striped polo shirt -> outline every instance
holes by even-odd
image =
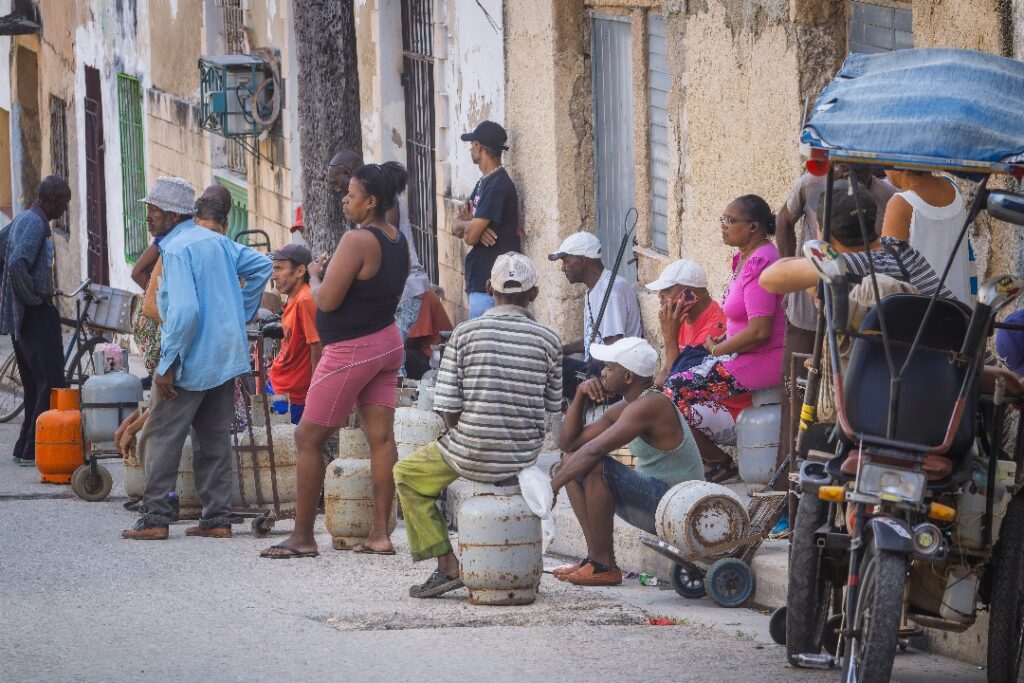
[[[907,242],[890,236],[884,236],[880,238],[882,249],[869,251],[870,256],[862,251],[843,253],[841,257],[845,263],[848,272],[867,278],[870,273],[869,258],[873,263],[875,272],[889,276],[912,285],[923,295],[931,296],[939,285],[939,276],[922,254]],[[943,284],[939,294],[941,298],[956,300],[952,292]]]
[[[560,339],[554,331],[535,321],[526,309],[516,306],[496,306],[479,318],[460,324],[452,334],[438,372],[433,410],[446,413],[461,413],[458,423],[438,440],[443,458],[459,475],[474,481],[491,483],[504,480],[535,463],[545,435],[547,413],[559,413],[562,394],[562,356]]]

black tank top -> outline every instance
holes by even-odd
[[[409,249],[406,237],[399,231],[397,240],[392,241],[380,229],[373,227],[363,227],[377,238],[381,251],[381,261],[378,273],[366,280],[354,279],[339,308],[329,312],[317,310],[316,327],[323,345],[370,335],[387,327],[395,322],[395,313],[408,276],[410,265]]]

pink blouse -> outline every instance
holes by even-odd
[[[774,243],[766,243],[755,251],[747,260],[739,274],[734,272],[740,258],[740,253],[734,255],[732,263],[734,275],[723,300],[723,310],[726,316],[726,334],[729,339],[748,327],[750,318],[767,316],[772,318],[772,333],[768,340],[757,348],[738,354],[734,359],[723,362],[726,368],[740,384],[750,390],[754,390],[777,386],[781,383],[783,349],[786,321],[782,306],[783,296],[769,293],[760,286],[758,280],[762,271],[780,258]]]

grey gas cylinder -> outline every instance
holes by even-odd
[[[83,429],[86,441],[92,443],[113,443],[115,433],[123,420],[135,410],[144,397],[140,378],[125,372],[118,372],[90,376],[82,385],[81,398]]]

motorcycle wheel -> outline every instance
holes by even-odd
[[[831,588],[831,583],[827,577],[818,575],[819,553],[813,534],[827,521],[828,505],[814,494],[806,493],[800,496],[790,550],[787,603],[785,618],[785,642],[790,663],[796,664],[795,657],[801,654],[818,654],[821,650],[825,622],[828,616]]]
[[[856,635],[843,644],[843,658],[844,680],[862,683],[887,683],[890,679],[899,638],[899,631],[903,593],[909,560],[905,555],[877,549],[869,542],[860,567],[860,589],[857,600],[856,612],[853,617],[853,631]]]
[[[988,632],[987,679],[990,683],[1009,683],[1018,680],[1024,656],[1024,496],[1018,495],[1010,503],[1000,529],[1001,533],[994,552],[990,619]]]

